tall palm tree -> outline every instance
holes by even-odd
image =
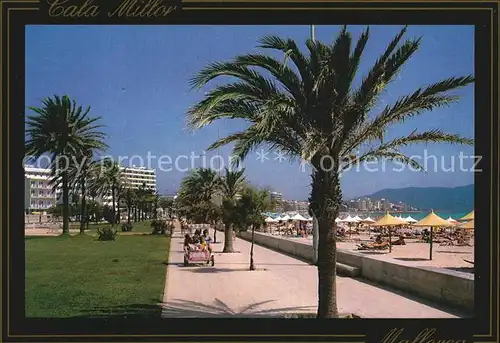
[[[117,218],[119,217],[119,209],[117,212],[117,202],[120,197],[121,192],[124,185],[124,181],[122,175],[119,164],[111,158],[105,158],[102,162],[102,169],[97,177],[94,181],[99,190],[101,197],[105,197],[111,195],[112,201],[112,223],[113,227],[117,222]]]
[[[63,234],[69,234],[69,197],[70,181],[68,175],[68,168],[73,162],[73,157],[79,155],[88,150],[104,150],[108,147],[104,141],[106,136],[101,130],[102,126],[98,122],[102,117],[89,117],[90,107],[84,108],[79,106],[66,95],[61,97],[54,94],[53,98],[43,99],[41,107],[28,107],[37,114],[27,117],[27,127],[27,139],[25,145],[26,155],[38,158],[45,153],[51,156],[52,179],[54,187],[62,186],[63,216]],[[59,165],[62,160],[66,165]]]
[[[136,191],[133,189],[128,187],[127,186],[122,193],[122,198],[124,201],[125,205],[127,209],[127,223],[130,224],[131,220],[131,210],[132,208],[135,204],[137,199],[136,195]]]
[[[390,127],[412,117],[451,104],[459,99],[449,91],[469,85],[475,80],[472,76],[452,77],[418,89],[379,111],[376,106],[385,90],[408,60],[413,56],[420,46],[421,38],[402,41],[407,28],[403,28],[392,40],[357,87],[353,84],[370,32],[368,27],[362,34],[357,42],[353,42],[347,27],[343,27],[332,45],[307,39],[307,55],[301,51],[294,40],[271,36],[260,39],[260,48],[273,50],[285,54],[284,62],[269,55],[256,53],[239,56],[229,62],[212,63],[198,73],[191,81],[192,88],[199,88],[219,77],[229,76],[237,79],[231,83],[216,85],[201,101],[188,111],[188,124],[193,128],[201,128],[220,118],[235,118],[245,120],[250,124],[245,130],[220,139],[208,148],[213,149],[234,142],[233,154],[239,163],[251,150],[264,145],[280,150],[292,160],[300,158],[312,165],[310,206],[318,222],[319,231],[318,258],[318,318],[338,317],[336,298],[336,228],[333,221],[338,215],[342,199],[339,177],[342,171],[357,163],[380,158],[401,162],[423,170],[421,165],[401,152],[399,148],[415,143],[437,142],[471,144],[474,140],[438,130],[415,132],[386,141],[385,134]]]
[[[87,207],[86,198],[90,190],[88,185],[98,172],[98,164],[92,159],[93,151],[91,150],[85,150],[75,159],[75,163],[73,163],[69,169],[69,178],[75,193],[80,195],[80,234],[84,233],[85,224],[87,221]]]
[[[233,252],[233,232],[236,213],[236,197],[243,189],[244,183],[245,185],[244,169],[233,171],[225,167],[225,175],[221,178],[220,185],[221,194],[223,199],[223,203],[222,207],[224,227],[225,232],[224,235],[224,245],[223,252]]]

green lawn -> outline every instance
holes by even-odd
[[[157,304],[161,301],[164,288],[170,238],[163,236],[137,235],[133,236],[118,236],[116,241],[101,242],[95,241],[91,235],[74,235],[76,236],[40,237],[27,237],[25,241],[26,261],[26,317],[33,317],[133,317],[160,317],[160,310]]]
[[[147,221],[138,222],[134,223],[132,220],[133,229],[132,232],[134,232],[151,233],[153,229],[151,226],[151,221],[149,220]],[[93,223],[89,223],[89,231],[94,232],[95,232],[97,228],[102,228],[111,227],[111,224],[107,223],[99,223],[97,224]],[[71,222],[70,225],[70,229],[79,229],[81,223],[77,222]],[[121,226],[124,222],[116,224],[116,228],[120,233],[121,231]]]

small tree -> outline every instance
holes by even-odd
[[[236,205],[236,219],[238,226],[244,230],[247,230],[249,226],[252,228],[252,234],[250,256],[250,263],[249,270],[255,270],[254,259],[254,238],[255,230],[261,227],[265,222],[262,213],[269,210],[272,206],[269,190],[261,189],[257,189],[250,186],[246,186],[242,193],[242,194]]]

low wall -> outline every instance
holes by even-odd
[[[356,252],[337,249],[337,262],[361,269],[361,276],[368,280],[383,284],[457,309],[472,312],[474,308],[474,276],[470,274],[443,269],[423,267],[415,267],[395,262],[382,260]],[[313,247],[310,245],[255,232],[255,243],[312,262],[314,255]],[[242,239],[251,240],[251,232],[242,232],[238,234]]]

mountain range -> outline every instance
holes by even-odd
[[[380,199],[384,198],[388,200],[392,203],[401,202],[421,210],[427,210],[459,212],[469,211],[474,208],[474,184],[451,188],[441,187],[411,187],[395,189],[384,189],[365,197],[372,199]]]

